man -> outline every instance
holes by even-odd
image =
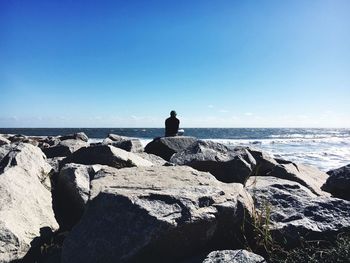
[[[180,122],[176,117],[177,114],[176,111],[172,110],[170,113],[170,117],[166,119],[165,124],[165,135],[166,137],[173,136],[177,136]]]

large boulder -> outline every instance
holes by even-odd
[[[328,179],[328,175],[324,172],[321,171],[314,167],[307,165],[293,163],[291,162],[288,163],[276,165],[273,169],[268,175],[292,181],[297,182],[311,190],[314,194],[319,195],[325,195],[329,196],[329,194],[321,189],[321,188],[324,183]]]
[[[145,152],[137,152],[139,153],[134,153],[136,154],[142,158],[149,161],[155,165],[157,165],[161,166],[166,164],[168,162],[162,158],[158,156],[153,154],[149,154]]]
[[[193,137],[181,136],[177,136],[175,137],[166,137],[156,138],[151,142],[147,144],[145,148],[145,152],[157,155],[168,161],[169,161],[172,155],[185,149],[193,144],[197,141],[197,139]]]
[[[263,215],[270,214],[270,216],[267,220],[270,224],[268,227],[274,239],[282,244],[286,241],[286,246],[294,246],[298,244],[301,239],[309,240],[326,239],[330,239],[340,232],[349,231],[350,227],[350,202],[340,199],[322,196],[318,196],[307,188],[296,182],[268,176],[257,176],[249,178],[247,182],[247,188],[256,203],[257,210]]]
[[[8,140],[12,141],[10,142],[13,143],[18,142],[22,142],[29,139],[28,138],[28,137],[24,135],[20,134],[15,134],[17,135],[12,135],[8,137]]]
[[[71,229],[80,219],[85,209],[86,203],[88,202],[90,194],[90,181],[94,176],[96,172],[96,167],[72,163],[70,163],[65,165],[55,177],[53,178],[55,186],[55,191],[53,192],[56,217],[62,229]]]
[[[333,196],[344,199],[349,200],[350,200],[350,164],[347,165],[340,168],[328,171],[327,173],[329,176],[327,180],[323,186],[322,187],[323,190],[328,192],[332,194]]]
[[[11,143],[11,141],[6,138],[2,136],[0,136],[0,146],[5,145],[7,145]]]
[[[246,148],[240,148],[230,149],[222,144],[210,141],[203,141],[199,140],[185,149],[175,154],[171,157],[170,162],[180,165],[187,165],[200,171],[210,172],[212,174],[220,181],[228,183],[236,182],[244,184],[249,176],[250,176],[255,166],[255,160]]]
[[[120,148],[126,151],[135,153],[142,152],[144,151],[143,146],[140,140],[138,139],[129,139],[127,140],[120,141],[116,142],[114,142],[110,145],[112,145],[115,147]]]
[[[96,164],[106,165],[111,166],[116,168],[120,168],[138,166],[152,166],[152,163],[130,152],[108,145],[99,145],[90,147],[82,148],[75,152],[67,158],[63,160],[62,164],[69,163],[77,163],[89,165]]]
[[[0,146],[0,163],[1,161],[9,152],[14,146],[15,148],[14,144],[10,145],[11,144],[7,144]]]
[[[88,138],[89,139],[87,135],[83,132],[78,132],[78,133],[67,135],[57,137],[62,141],[67,140],[80,140],[86,142],[88,142]]]
[[[237,250],[228,250],[214,251],[209,254],[208,255],[203,262],[204,263],[266,263],[266,260],[261,256],[248,251],[246,250],[241,249]]]
[[[119,169],[103,168],[97,173],[91,183],[90,202],[81,220],[72,230],[64,242],[62,253],[62,263],[87,262],[176,262],[183,257],[194,254],[210,245],[236,247],[240,245],[236,243],[241,234],[241,226],[250,216],[252,209],[252,202],[251,198],[241,184],[225,184],[218,181],[208,173],[200,172],[188,167],[176,167],[154,166]]]
[[[83,147],[87,147],[88,143],[82,140],[71,139],[68,139],[61,141],[56,145],[50,147],[42,148],[42,150],[48,158],[61,157],[65,157],[70,155],[74,152]]]
[[[255,175],[268,175],[273,170],[275,166],[279,164],[274,158],[265,152],[260,151],[255,149],[248,148],[249,153],[252,155],[256,162],[256,165],[254,170],[252,174]]]
[[[5,156],[0,164],[0,262],[8,262],[23,258],[30,248],[33,240],[40,235],[41,229],[49,227],[52,230],[57,230],[58,226],[53,213],[50,186],[47,174],[52,168],[45,162],[45,157],[39,148],[32,146],[34,145],[20,143]]]

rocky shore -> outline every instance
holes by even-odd
[[[247,147],[229,148],[221,144],[185,136],[156,138],[144,148],[138,139],[111,134],[100,143],[90,144],[87,136],[83,133],[62,136],[42,137],[4,134],[0,135],[0,262],[56,262],[69,263],[92,262],[178,262],[182,263],[217,262],[274,262],[272,255],[277,247],[284,251],[302,247],[305,242],[323,241],[332,243],[342,234],[348,235],[350,231],[350,165],[325,173],[312,167],[280,159],[275,159],[263,152]],[[343,262],[339,255],[338,262]]]

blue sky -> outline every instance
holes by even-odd
[[[350,1],[346,0],[235,1],[231,0],[123,1],[48,1],[2,0],[0,4],[0,127],[163,127],[164,120],[173,108],[177,111],[182,127],[350,127]]]

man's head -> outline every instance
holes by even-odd
[[[175,110],[172,110],[170,113],[171,118],[172,117],[176,117],[177,114]]]

